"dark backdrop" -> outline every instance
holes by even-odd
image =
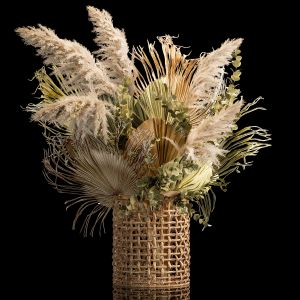
[[[278,212],[280,189],[280,181],[274,161],[279,152],[279,125],[277,121],[280,114],[278,93],[274,93],[274,80],[278,70],[273,63],[280,51],[278,47],[285,42],[285,35],[279,31],[278,8],[273,5],[272,10],[264,9],[257,3],[211,3],[184,1],[176,4],[171,1],[140,1],[135,3],[126,1],[59,1],[55,0],[35,2],[31,0],[18,3],[9,3],[2,11],[10,17],[5,23],[8,28],[4,61],[6,79],[1,89],[7,92],[4,101],[10,108],[1,114],[5,122],[2,139],[9,155],[3,156],[3,164],[8,167],[5,176],[7,180],[3,187],[8,194],[3,201],[9,208],[2,211],[5,222],[5,231],[9,240],[8,255],[5,259],[9,266],[6,275],[14,284],[11,291],[42,299],[51,292],[59,298],[65,292],[67,300],[83,291],[86,295],[83,299],[110,299],[111,289],[111,217],[106,220],[106,234],[93,238],[84,238],[77,232],[71,231],[72,214],[66,213],[63,202],[69,197],[58,194],[47,185],[42,175],[42,158],[45,145],[39,126],[29,122],[29,115],[21,109],[34,100],[35,82],[30,82],[35,70],[42,66],[42,60],[34,55],[33,48],[24,45],[12,30],[19,26],[42,24],[55,30],[60,37],[77,40],[91,50],[95,50],[91,24],[87,18],[86,5],[91,5],[108,10],[112,14],[115,26],[125,29],[129,45],[146,45],[147,39],[152,42],[159,34],[179,35],[178,44],[191,47],[193,56],[197,56],[203,51],[209,51],[217,47],[227,38],[244,37],[241,86],[245,99],[251,100],[260,95],[264,97],[263,105],[268,111],[253,113],[244,123],[269,128],[273,136],[273,147],[263,150],[254,160],[254,166],[239,174],[234,174],[227,193],[217,192],[217,205],[210,222],[213,226],[202,232],[200,226],[191,222],[191,299],[200,299],[208,294],[213,299],[220,291],[223,296],[239,296],[242,300],[246,296],[268,295],[270,291],[277,291],[276,282],[281,276],[278,270],[281,264],[280,254],[274,255],[283,235],[281,226],[284,222]]]

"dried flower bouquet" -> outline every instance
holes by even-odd
[[[260,98],[248,104],[243,100],[238,83],[240,78],[241,54],[240,47],[242,39],[227,40],[216,50],[193,59],[182,53],[184,49],[174,44],[171,35],[158,37],[159,47],[149,42],[146,50],[141,47],[135,47],[130,55],[124,32],[114,27],[109,13],[88,6],[88,13],[96,34],[95,41],[99,48],[93,54],[77,42],[59,38],[52,30],[42,26],[17,28],[17,32],[27,44],[35,47],[47,66],[37,71],[35,77],[39,81],[40,103],[28,105],[27,110],[32,113],[32,120],[37,122],[43,127],[48,147],[44,156],[45,175],[50,184],[60,192],[76,195],[73,199],[66,201],[67,208],[76,205],[78,209],[74,221],[74,227],[80,219],[84,235],[99,230],[110,209],[117,205],[119,213],[128,217],[137,209],[147,212],[159,211],[170,198],[181,213],[187,214],[206,228],[215,203],[214,188],[226,190],[227,176],[252,164],[247,159],[257,154],[260,149],[269,146],[270,135],[266,130],[256,126],[238,128],[237,122],[245,115],[261,108],[255,106]]]

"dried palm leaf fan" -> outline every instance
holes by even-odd
[[[206,227],[215,204],[214,188],[226,189],[227,176],[251,164],[247,158],[256,155],[260,149],[269,146],[270,135],[266,130],[253,125],[239,130],[236,122],[243,116],[262,107],[254,107],[261,98],[245,105],[238,88],[241,60],[240,49],[241,39],[227,40],[218,49],[194,59],[189,58],[181,52],[181,48],[173,43],[172,36],[158,37],[163,55],[159,54],[153,44],[148,43],[148,50],[138,47],[132,51],[131,60],[128,56],[128,48],[124,32],[114,28],[111,16],[107,12],[88,6],[88,13],[96,34],[95,42],[100,48],[93,55],[79,43],[59,38],[53,31],[43,26],[18,28],[17,32],[26,43],[37,48],[37,53],[44,58],[45,67],[36,72],[41,100],[38,104],[30,104],[26,109],[32,113],[32,119],[43,126],[48,148],[45,152],[44,173],[48,181],[56,190],[75,196],[66,202],[67,207],[77,207],[77,213],[74,219],[74,227],[79,224],[84,235],[99,231],[108,212],[113,208],[113,281],[116,286],[167,288],[185,287],[189,285],[189,219],[193,219]]]

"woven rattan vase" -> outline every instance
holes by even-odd
[[[113,300],[122,300],[126,299],[135,300],[156,300],[154,299],[161,300],[190,300],[190,291],[189,287],[174,288],[166,289],[151,289],[153,288],[145,289],[139,289],[116,287],[113,290]]]
[[[172,201],[166,201],[165,205],[158,211],[146,211],[141,207],[136,209],[131,214],[126,216],[117,202],[113,211],[113,282],[114,286],[127,287],[150,288],[172,288],[185,287],[189,286],[190,272],[190,219],[188,214],[180,212],[178,208],[173,205]]]

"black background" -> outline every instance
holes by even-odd
[[[282,112],[279,105],[281,94],[273,87],[279,84],[278,80],[279,66],[273,62],[281,53],[281,47],[287,39],[280,22],[282,16],[287,16],[283,7],[262,8],[258,3],[207,3],[184,1],[176,4],[171,1],[142,1],[138,2],[116,1],[44,1],[36,2],[30,1],[9,4],[1,11],[9,16],[9,21],[4,22],[7,29],[4,65],[6,81],[0,90],[8,92],[3,102],[9,105],[2,118],[5,123],[2,138],[8,154],[4,158],[6,182],[3,187],[7,195],[3,201],[9,209],[3,209],[4,231],[9,241],[5,261],[8,265],[6,276],[14,287],[9,292],[19,292],[24,296],[43,299],[50,293],[59,297],[65,292],[68,300],[83,291],[83,299],[111,299],[111,223],[110,216],[106,222],[107,233],[100,237],[84,238],[77,232],[71,230],[72,214],[66,213],[63,203],[69,196],[58,194],[48,186],[42,175],[42,158],[45,145],[39,126],[29,122],[29,114],[21,110],[32,101],[36,83],[28,80],[33,77],[34,71],[42,66],[42,60],[34,55],[34,49],[24,45],[12,30],[19,26],[42,24],[55,30],[60,37],[78,41],[92,50],[96,49],[91,31],[92,27],[87,18],[86,5],[91,5],[108,10],[112,14],[115,26],[125,29],[129,47],[140,44],[146,46],[146,40],[154,41],[156,36],[166,34],[179,35],[178,44],[191,47],[193,57],[197,56],[203,51],[209,51],[217,47],[227,38],[243,37],[242,56],[242,73],[241,87],[245,99],[252,100],[260,95],[264,97],[263,105],[268,110],[250,115],[243,123],[269,128],[273,136],[272,148],[264,149],[254,160],[254,165],[241,174],[234,174],[227,193],[217,192],[217,205],[210,222],[213,226],[203,231],[195,222],[191,222],[191,299],[200,299],[208,295],[213,298],[220,293],[227,297],[263,296],[278,291],[283,274],[279,271],[283,264],[279,246],[283,243],[284,231],[280,203],[277,199],[281,197],[281,181],[279,167],[275,162],[280,154],[279,124],[278,119]]]

